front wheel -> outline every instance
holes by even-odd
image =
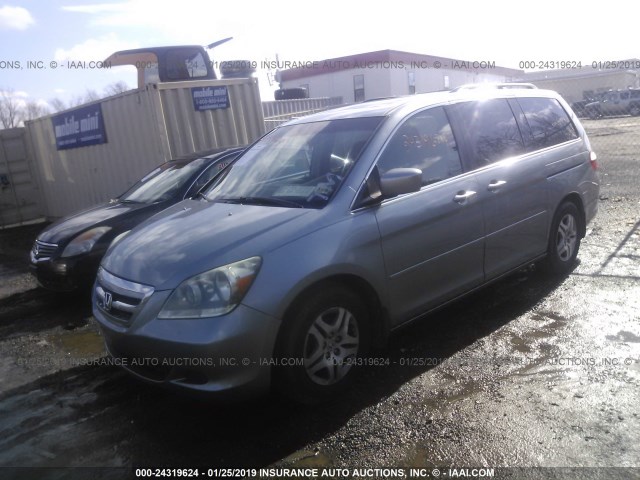
[[[350,384],[359,366],[359,361],[367,350],[369,342],[368,320],[367,309],[357,295],[344,287],[332,285],[315,291],[308,295],[294,307],[285,320],[279,344],[278,366],[274,374],[274,380],[278,389],[288,397],[304,403],[314,403],[332,398]]]
[[[559,207],[554,218],[551,230],[550,235],[547,253],[546,264],[553,273],[560,274],[567,274],[572,268],[576,259],[580,245],[581,217],[575,204],[571,202],[565,202]]]

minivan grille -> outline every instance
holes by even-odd
[[[100,268],[98,272],[97,281],[95,288],[96,300],[97,305],[113,323],[123,326],[130,326],[136,315],[153,292],[152,287],[136,283],[121,279],[111,274]]]

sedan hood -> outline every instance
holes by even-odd
[[[316,219],[319,214],[318,210],[243,205],[187,200],[173,206],[136,228],[108,251],[101,264],[108,271],[119,277],[135,282],[153,286],[158,290],[173,289],[187,278],[219,266],[261,254],[283,244],[284,239],[289,241],[308,232],[304,226]]]
[[[149,206],[148,204],[140,203],[106,203],[95,206],[59,220],[48,227],[38,235],[38,239],[43,242],[61,245],[66,243],[80,233],[90,228],[100,226],[107,221],[133,212]]]

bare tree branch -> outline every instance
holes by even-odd
[[[106,86],[104,89],[105,96],[111,96],[119,94],[129,90],[130,89],[127,84],[123,81],[117,81]]]
[[[14,89],[0,89],[0,123],[3,128],[17,128],[22,121],[22,110],[19,102],[15,95]]]
[[[50,113],[48,108],[39,104],[33,100],[26,103],[24,110],[24,120],[33,120],[42,116],[44,116]]]

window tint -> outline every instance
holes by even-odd
[[[422,170],[423,186],[432,183],[460,174],[462,169],[457,147],[447,116],[442,107],[438,107],[418,113],[406,121],[393,136],[385,149],[378,162],[378,169],[380,174],[394,168],[417,168]]]
[[[470,102],[459,104],[454,107],[459,117],[471,150],[471,154],[476,164],[480,166],[492,163],[510,157],[524,153],[524,144],[514,116],[506,99],[493,99],[476,102]]]
[[[572,122],[565,111],[556,99],[546,98],[519,98],[518,101],[524,113],[526,120],[529,125],[532,137],[531,142],[528,146],[530,150],[540,149],[555,145],[574,139],[578,138],[578,134]]]

